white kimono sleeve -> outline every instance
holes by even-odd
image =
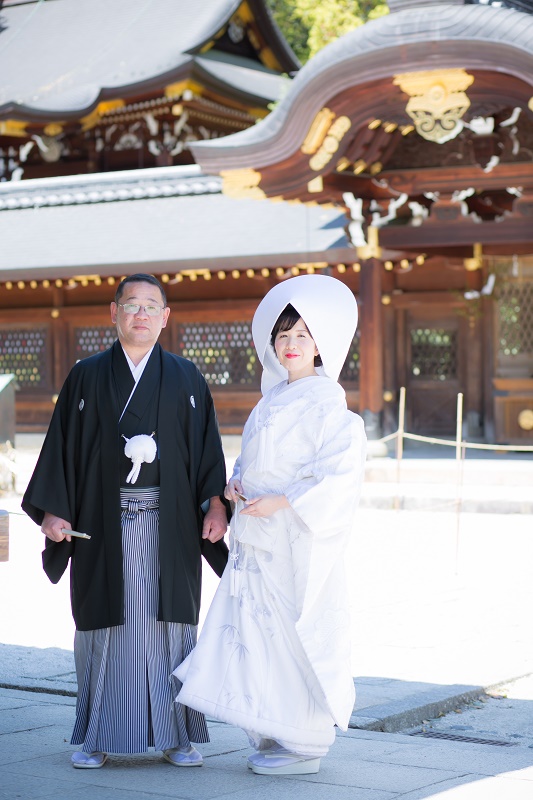
[[[353,518],[359,499],[364,472],[366,453],[366,438],[362,419],[351,412],[345,411],[341,413],[333,413],[326,418],[322,432],[320,446],[313,460],[300,469],[291,485],[285,493],[292,508],[311,532],[317,536],[328,536],[329,532],[336,533],[341,529],[352,528]]]

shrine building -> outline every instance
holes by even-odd
[[[261,0],[209,0],[200,18],[190,3],[160,0],[147,15],[127,13],[123,0],[8,2],[0,8],[0,71],[11,79],[0,88],[0,373],[16,374],[18,430],[45,430],[61,384],[74,361],[109,346],[115,336],[108,315],[115,283],[124,275],[150,271],[165,283],[172,312],[161,344],[195,361],[210,383],[223,432],[238,432],[259,395],[260,370],[251,339],[251,318],[259,300],[277,282],[296,274],[324,271],[347,283],[359,301],[360,324],[341,376],[350,407],[362,414],[371,439],[396,429],[400,386],[407,387],[407,429],[418,434],[454,436],[457,392],[464,393],[465,438],[507,444],[533,444],[533,4],[525,1],[502,4],[408,0],[389,0],[390,14],[345,34],[301,68]],[[64,32],[80,27],[79,39]]]

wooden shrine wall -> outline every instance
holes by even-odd
[[[76,361],[107,349],[116,338],[115,327],[111,324],[108,306],[90,307],[62,307],[54,318],[48,309],[0,309],[0,373],[14,372],[18,388],[16,406],[18,432],[46,430],[58,394],[68,372]],[[197,365],[210,385],[222,431],[228,433],[240,433],[247,416],[260,397],[261,369],[252,343],[251,322],[258,301],[210,302],[170,303],[171,313],[167,327],[162,330],[159,341],[164,348],[187,358]],[[358,342],[355,338],[342,378],[349,398],[350,407],[357,410]]]
[[[516,444],[533,443],[533,264],[525,261],[526,270],[514,277],[509,271],[498,278],[494,294],[465,303],[463,275],[440,263],[395,276],[395,286],[388,286],[392,275],[383,271],[381,316],[383,329],[383,433],[396,430],[399,388],[407,388],[407,430],[427,435],[454,436],[457,391],[463,393],[466,438]],[[115,288],[109,285],[89,286],[83,289],[7,290],[0,285],[0,373],[15,373],[18,390],[16,394],[17,431],[46,431],[57,395],[68,372],[76,360],[108,348],[116,336],[110,321],[109,303]],[[238,280],[200,280],[167,287],[171,316],[160,338],[162,346],[193,361],[207,378],[213,394],[222,431],[238,433],[260,394],[260,371],[251,336],[251,321],[259,300],[276,281],[242,277]],[[341,376],[351,410],[359,410],[359,331]],[[342,275],[357,296],[359,287],[357,275]],[[366,374],[373,380],[372,364]]]

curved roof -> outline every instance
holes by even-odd
[[[198,57],[207,44],[212,41],[242,4],[242,0],[202,0],[201,7],[189,0],[76,0],[53,0],[53,2],[32,2],[0,7],[0,117],[14,117],[18,119],[71,118],[88,113],[101,100],[138,94],[195,74],[195,69],[209,78],[209,71]],[[252,99],[277,97],[281,80],[276,70],[267,70],[251,59],[242,59],[232,71],[224,64],[216,76],[217,85],[225,84],[236,92],[243,91],[247,82],[247,92]],[[249,4],[277,60],[285,71],[296,70],[299,64],[265,9],[263,0],[251,0]],[[209,67],[216,72],[213,57]],[[261,87],[254,91],[255,82]]]
[[[533,86],[533,16],[509,9],[478,5],[443,5],[439,3],[416,8],[409,8],[373,21],[347,34],[323,50],[302,69],[293,82],[289,93],[271,115],[258,125],[220,140],[192,144],[191,148],[198,163],[208,172],[249,167],[260,168],[283,161],[299,148],[317,112],[343,92],[379,80],[389,79],[398,73],[445,68],[460,68],[508,75]],[[365,114],[379,114],[383,97],[376,97],[374,110],[371,98],[365,98]],[[350,115],[354,121],[358,112],[355,106]]]

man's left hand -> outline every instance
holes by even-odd
[[[227,529],[227,521],[226,508],[218,496],[210,499],[210,506],[204,518],[202,532],[202,538],[207,539],[213,543],[218,541],[224,537]]]

